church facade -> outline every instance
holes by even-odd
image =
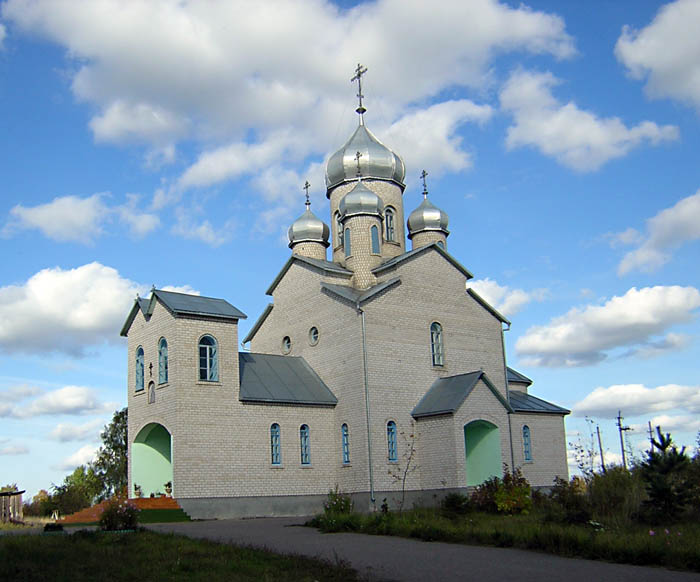
[[[550,487],[556,476],[567,478],[564,418],[569,411],[529,394],[531,380],[507,366],[503,333],[510,323],[467,285],[472,274],[448,252],[448,216],[430,201],[424,181],[424,201],[405,218],[403,199],[405,169],[401,157],[379,141],[364,124],[365,109],[360,101],[358,127],[348,141],[327,161],[326,184],[330,208],[330,227],[311,212],[307,195],[306,211],[289,228],[291,255],[266,291],[273,299],[241,342],[250,349],[239,352],[238,322],[247,316],[225,300],[154,290],[149,299],[137,298],[120,333],[128,337],[129,495],[165,492],[167,488],[187,512],[196,518],[310,514],[320,509],[329,490],[336,487],[352,495],[358,510],[374,510],[386,499],[390,506],[398,504],[405,488],[407,503],[434,504],[448,492],[463,491],[508,468],[519,467],[533,486]]]

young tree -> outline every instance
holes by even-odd
[[[416,471],[419,467],[416,463],[416,458],[417,452],[416,447],[419,436],[415,425],[415,421],[411,420],[410,431],[407,435],[405,431],[400,431],[403,447],[403,451],[401,457],[401,462],[389,469],[388,473],[391,477],[394,483],[401,483],[401,496],[399,504],[399,513],[401,513],[405,502],[406,486],[409,476]]]
[[[92,465],[102,484],[101,498],[109,498],[127,486],[127,427],[128,411],[126,407],[123,409],[115,412],[111,421],[101,434],[103,444],[98,451],[95,461]]]

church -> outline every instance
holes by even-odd
[[[351,495],[357,510],[371,512],[385,503],[434,505],[449,492],[464,492],[508,468],[518,467],[534,487],[549,487],[556,476],[568,478],[564,418],[570,411],[530,394],[531,379],[507,366],[503,333],[511,323],[468,286],[472,273],[448,252],[448,216],[431,201],[423,172],[423,201],[405,217],[403,200],[405,169],[402,158],[379,140],[365,125],[361,85],[364,69],[358,65],[358,126],[347,141],[326,163],[326,188],[330,206],[329,226],[311,211],[307,188],[306,210],[288,229],[290,256],[267,288],[271,301],[242,340],[237,326],[246,315],[226,300],[153,289],[148,299],[137,297],[120,334],[128,338],[128,404],[129,496],[170,492],[192,518],[308,515],[320,510],[329,491],[336,488]]]

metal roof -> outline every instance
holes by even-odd
[[[286,273],[294,262],[301,262],[316,268],[326,273],[343,275],[349,278],[353,275],[353,272],[346,269],[338,264],[318,259],[314,259],[295,254],[292,254],[273,281],[265,293],[268,295],[272,295],[275,289]]]
[[[301,357],[239,352],[240,393],[239,398],[242,402],[251,402],[308,405],[320,405],[333,406],[337,403],[337,399],[312,368]]]
[[[512,408],[482,370],[454,376],[438,378],[410,414],[415,418],[454,413],[462,404],[481,379],[494,395],[508,411],[512,413]]]
[[[510,383],[520,383],[527,384],[529,387],[533,382],[531,379],[511,368],[507,366],[507,381]]]
[[[466,290],[469,295],[473,298],[488,311],[503,323],[507,324],[509,327],[512,323],[502,315],[475,291],[471,288],[467,288]]]
[[[362,304],[384,290],[402,282],[398,276],[393,278],[378,284],[364,291],[359,291],[351,287],[342,285],[338,285],[322,282],[321,289],[343,298],[355,304]]]
[[[195,315],[212,316],[229,319],[244,319],[248,317],[245,314],[223,299],[213,298],[174,292],[159,290],[152,290],[152,301],[154,296],[161,300],[166,307],[172,312],[179,315]]]
[[[570,410],[558,406],[526,393],[514,390],[510,390],[509,394],[511,406],[515,412],[542,413],[566,415],[570,413]]]
[[[436,243],[431,244],[412,250],[392,258],[371,270],[376,275],[394,267],[404,261],[419,255],[431,249],[435,250],[443,256],[464,275],[469,279],[473,278],[473,274],[462,265],[453,257]]]
[[[255,335],[264,322],[272,311],[274,307],[274,303],[269,303],[263,312],[245,337],[242,341],[242,344],[249,342]]]

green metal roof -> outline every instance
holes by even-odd
[[[569,414],[570,410],[558,406],[523,392],[512,390],[509,393],[511,406],[515,412],[536,413],[541,413],[565,415]]]
[[[239,357],[240,392],[239,399],[243,402],[307,405],[318,405],[333,406],[337,403],[337,399],[313,369],[300,357],[240,352]]]
[[[524,375],[509,367],[507,367],[507,381],[510,383],[520,383],[527,384],[529,387],[533,382],[531,379]]]

